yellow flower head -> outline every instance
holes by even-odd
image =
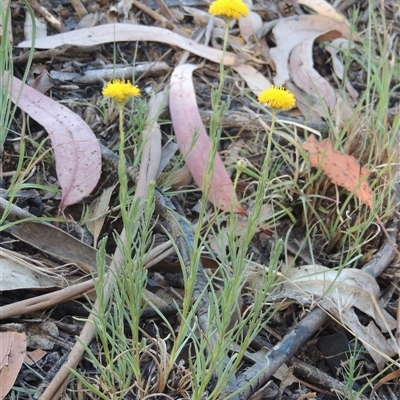
[[[216,0],[210,5],[209,10],[210,14],[228,19],[237,19],[241,17],[246,17],[249,12],[247,5],[241,0]]]
[[[295,97],[291,92],[286,89],[282,87],[277,87],[273,85],[271,87],[261,92],[258,97],[258,101],[263,104],[265,104],[274,111],[283,110],[288,110],[294,107],[296,103]]]
[[[114,79],[114,80],[106,84],[102,91],[103,96],[111,97],[117,104],[119,106],[124,106],[131,97],[138,97],[140,94],[140,88],[136,85],[132,85],[130,81],[127,81],[118,79]]]

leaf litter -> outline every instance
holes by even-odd
[[[369,185],[367,179],[370,172],[359,164],[354,157],[340,152],[333,149],[333,145],[328,139],[324,139],[320,144],[312,133],[303,145],[303,148],[308,151],[310,164],[314,167],[321,168],[324,174],[327,175],[333,184],[341,186],[352,192],[366,205],[371,208],[373,207],[373,193]]]
[[[275,21],[271,36],[262,37],[264,54],[269,51],[275,64],[267,76],[264,69],[269,59],[264,60],[254,39],[262,28],[260,22],[276,11],[271,3],[271,14],[258,11],[255,4],[248,18],[239,22],[241,37],[232,36],[229,41],[231,48],[225,59],[225,65],[232,68],[234,80],[228,82],[227,93],[234,93],[237,99],[241,97],[246,86],[255,94],[270,86],[272,81],[278,85],[285,84],[295,95],[300,108],[282,116],[282,123],[274,134],[274,164],[281,174],[272,184],[282,183],[284,191],[275,186],[274,197],[279,205],[290,213],[292,226],[283,219],[273,220],[274,234],[262,226],[256,236],[259,244],[252,243],[251,254],[268,266],[267,247],[280,238],[284,238],[289,252],[298,246],[299,252],[294,259],[313,250],[304,244],[301,225],[296,220],[298,211],[296,203],[303,200],[302,183],[307,187],[306,196],[319,196],[315,209],[321,211],[323,223],[329,224],[332,217],[332,188],[336,185],[344,187],[372,210],[376,209],[373,199],[374,195],[368,183],[371,179],[369,169],[378,164],[363,156],[357,157],[334,150],[332,137],[319,142],[311,134],[303,146],[297,136],[299,124],[294,125],[294,139],[289,140],[290,146],[281,140],[289,135],[278,131],[290,125],[290,118],[299,118],[306,133],[308,121],[321,121],[332,118],[338,128],[353,117],[355,101],[358,95],[338,58],[337,48],[348,45],[357,37],[350,34],[349,25],[344,15],[326,1],[299,0],[293,3],[311,8],[317,14],[311,15],[303,10],[299,15],[280,18]],[[330,253],[329,267],[314,265],[298,266],[285,272],[286,281],[279,286],[280,296],[268,298],[276,301],[289,296],[302,306],[318,304],[332,314],[362,341],[380,371],[396,353],[396,346],[389,340],[388,331],[395,329],[395,321],[379,303],[380,288],[373,277],[357,269],[344,269],[339,276],[333,268],[337,254]],[[197,188],[201,188],[209,142],[207,132],[199,112],[210,107],[203,97],[204,82],[209,85],[215,75],[215,66],[201,67],[201,73],[192,75],[196,62],[191,59],[189,64],[178,66],[168,56],[161,52],[173,69],[169,98],[172,126],[182,156],[188,166]],[[94,136],[81,121],[87,117],[84,112],[79,111],[83,119],[70,110],[67,119],[80,127],[72,130],[70,124],[65,124],[68,140],[78,148],[71,159],[65,152],[56,152],[61,135],[50,127],[59,124],[59,119],[51,114],[60,104],[42,95],[40,105],[45,104],[36,120],[50,135],[54,152],[57,174],[62,193],[59,210],[74,210],[73,204],[80,203],[93,194],[100,172],[100,151]],[[36,48],[54,48],[63,44],[90,45],[119,42],[124,47],[126,41],[168,44],[188,51],[217,65],[222,55],[220,49],[201,44],[183,34],[183,19],[177,18],[171,26],[177,27],[176,31],[142,24],[119,23],[72,30],[36,39]],[[227,148],[222,144],[216,159],[216,173],[212,181],[210,200],[223,210],[252,211],[251,195],[254,191],[257,164],[263,154],[254,136],[240,137],[243,132],[248,135],[245,125],[239,132],[226,129],[224,135],[234,142],[236,134],[242,142],[237,156],[251,160],[234,191],[232,180],[232,165],[225,165]],[[310,166],[320,169],[329,179],[313,186],[306,180],[315,170],[308,171],[297,161],[284,169],[282,160],[303,152],[307,149]],[[332,67],[337,77],[345,83],[346,94],[338,93],[336,81],[324,73],[314,54],[319,42],[332,55]],[[98,225],[93,232],[98,239],[110,229],[108,220],[112,213],[114,183],[106,178],[107,192]],[[144,141],[148,146],[145,152],[152,160],[158,160],[164,133],[156,121],[154,129],[144,131]],[[155,179],[160,171],[158,165],[148,162],[141,172],[140,193],[146,192],[148,180]],[[334,247],[320,229],[311,237],[321,256],[328,247],[340,253],[341,246]],[[82,136],[74,135],[77,131],[93,143],[96,155],[89,163],[94,169],[74,168],[81,162],[85,162],[88,149],[81,145]],[[37,94],[23,87],[21,108],[38,107]],[[187,215],[196,215],[196,199],[185,194],[185,202],[181,203]],[[219,233],[223,249],[218,247],[219,256],[224,257],[224,248],[229,247],[228,232],[222,223]],[[13,231],[16,236],[40,250],[41,243],[28,238],[33,235],[26,224],[26,235]],[[104,126],[100,123],[94,133],[111,144],[110,131],[104,132]],[[336,236],[352,228],[343,216],[337,231]],[[377,241],[363,247],[364,254],[373,253],[379,248]],[[293,173],[301,180],[297,186],[285,178]],[[52,243],[63,253],[62,235]],[[238,223],[238,232],[245,231],[246,219],[244,216]],[[263,207],[275,219],[273,207],[267,202]],[[164,16],[170,17],[169,7],[179,14],[179,10],[165,4]],[[149,44],[150,58],[157,60],[157,51]],[[351,201],[349,211],[353,219],[358,211]],[[60,28],[64,25],[50,17],[48,23]],[[20,42],[19,47],[30,47],[30,40]],[[72,241],[67,251],[74,253],[76,244]],[[359,313],[367,316],[372,320],[364,322]],[[95,250],[90,256],[90,265],[96,256]],[[45,247],[50,246],[52,239],[50,234]],[[49,254],[56,257],[58,252],[53,249]],[[282,257],[287,263],[294,258]],[[292,230],[300,239],[293,239]],[[353,140],[349,131],[347,141]],[[174,157],[170,157],[171,163],[177,162]],[[40,228],[45,235],[46,225]],[[152,74],[149,67],[144,74]],[[286,147],[280,154],[279,146]],[[255,366],[262,361],[254,359]],[[94,91],[100,88],[93,83]],[[102,20],[99,14],[94,20]],[[277,319],[273,323],[283,325]],[[126,48],[125,58],[130,53]],[[75,111],[80,108],[70,105]],[[214,46],[220,46],[217,39]],[[214,247],[211,238],[210,249]],[[212,265],[218,264],[214,258]],[[288,384],[289,391],[294,389]]]
[[[181,152],[196,184],[201,188],[207,166],[209,153],[211,148],[211,142],[202,122],[199,113],[192,81],[192,73],[197,67],[193,65],[185,64],[176,68],[171,78],[170,101],[170,109],[172,122]],[[219,155],[217,154],[214,161],[214,171],[210,183],[209,199],[216,207],[228,212],[232,209],[236,212],[245,212],[239,203],[231,180]]]
[[[65,107],[24,84],[16,78],[13,78],[12,99],[20,108],[46,128],[52,142],[52,147],[56,157],[56,166],[58,179],[62,190],[62,197],[59,208],[60,213],[66,207],[80,201],[91,193],[97,184],[101,174],[101,153],[99,144],[90,127],[78,116]]]

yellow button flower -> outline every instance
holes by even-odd
[[[138,97],[140,94],[140,90],[138,86],[132,84],[129,80],[127,81],[118,79],[114,79],[114,80],[106,84],[102,91],[103,96],[110,97],[117,103],[117,105],[121,107],[124,106],[131,97]]]
[[[241,17],[246,17],[249,12],[247,5],[241,0],[216,0],[210,5],[209,10],[210,14],[228,19],[237,19]]]
[[[294,107],[296,103],[295,97],[291,92],[286,89],[282,87],[277,87],[273,85],[271,87],[261,92],[258,97],[258,101],[263,104],[265,104],[275,112],[281,110],[285,111],[290,109]]]

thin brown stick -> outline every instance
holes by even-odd
[[[54,306],[63,302],[69,301],[90,293],[94,290],[94,280],[89,280],[57,291],[21,301],[0,307],[0,320],[13,317],[17,315],[22,315],[42,310]]]
[[[64,25],[56,18],[44,7],[41,5],[35,0],[30,0],[29,3],[33,10],[37,12],[40,15],[55,29],[59,32],[63,32],[64,30]]]
[[[83,344],[89,345],[95,336],[96,330],[95,319],[96,321],[100,307],[98,299],[97,299],[79,337],[72,349],[66,362],[56,375],[40,398],[40,400],[50,400],[58,398],[59,394],[63,393],[68,383],[71,374],[70,369],[75,369],[82,358],[85,351]],[[106,303],[110,300],[113,287],[113,281],[115,276],[120,273],[123,265],[123,256],[118,246],[117,249],[113,257],[109,272],[104,276],[103,291],[103,298]],[[125,231],[123,230],[120,235],[121,242],[126,243]]]
[[[71,4],[75,10],[79,18],[81,19],[87,15],[88,13],[81,0],[71,0]]]

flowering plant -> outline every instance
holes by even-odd
[[[241,0],[216,0],[210,5],[209,10],[210,14],[228,19],[237,19],[241,17],[246,17],[249,12],[247,5]]]
[[[110,97],[116,102],[119,107],[123,107],[131,97],[138,97],[140,94],[140,90],[138,86],[132,84],[129,80],[127,81],[118,79],[114,79],[114,80],[106,84],[102,91],[103,96]]]
[[[260,103],[265,104],[275,112],[281,110],[285,111],[290,109],[294,107],[296,103],[296,101],[293,94],[285,88],[272,85],[271,87],[263,91],[259,94],[258,99]]]

